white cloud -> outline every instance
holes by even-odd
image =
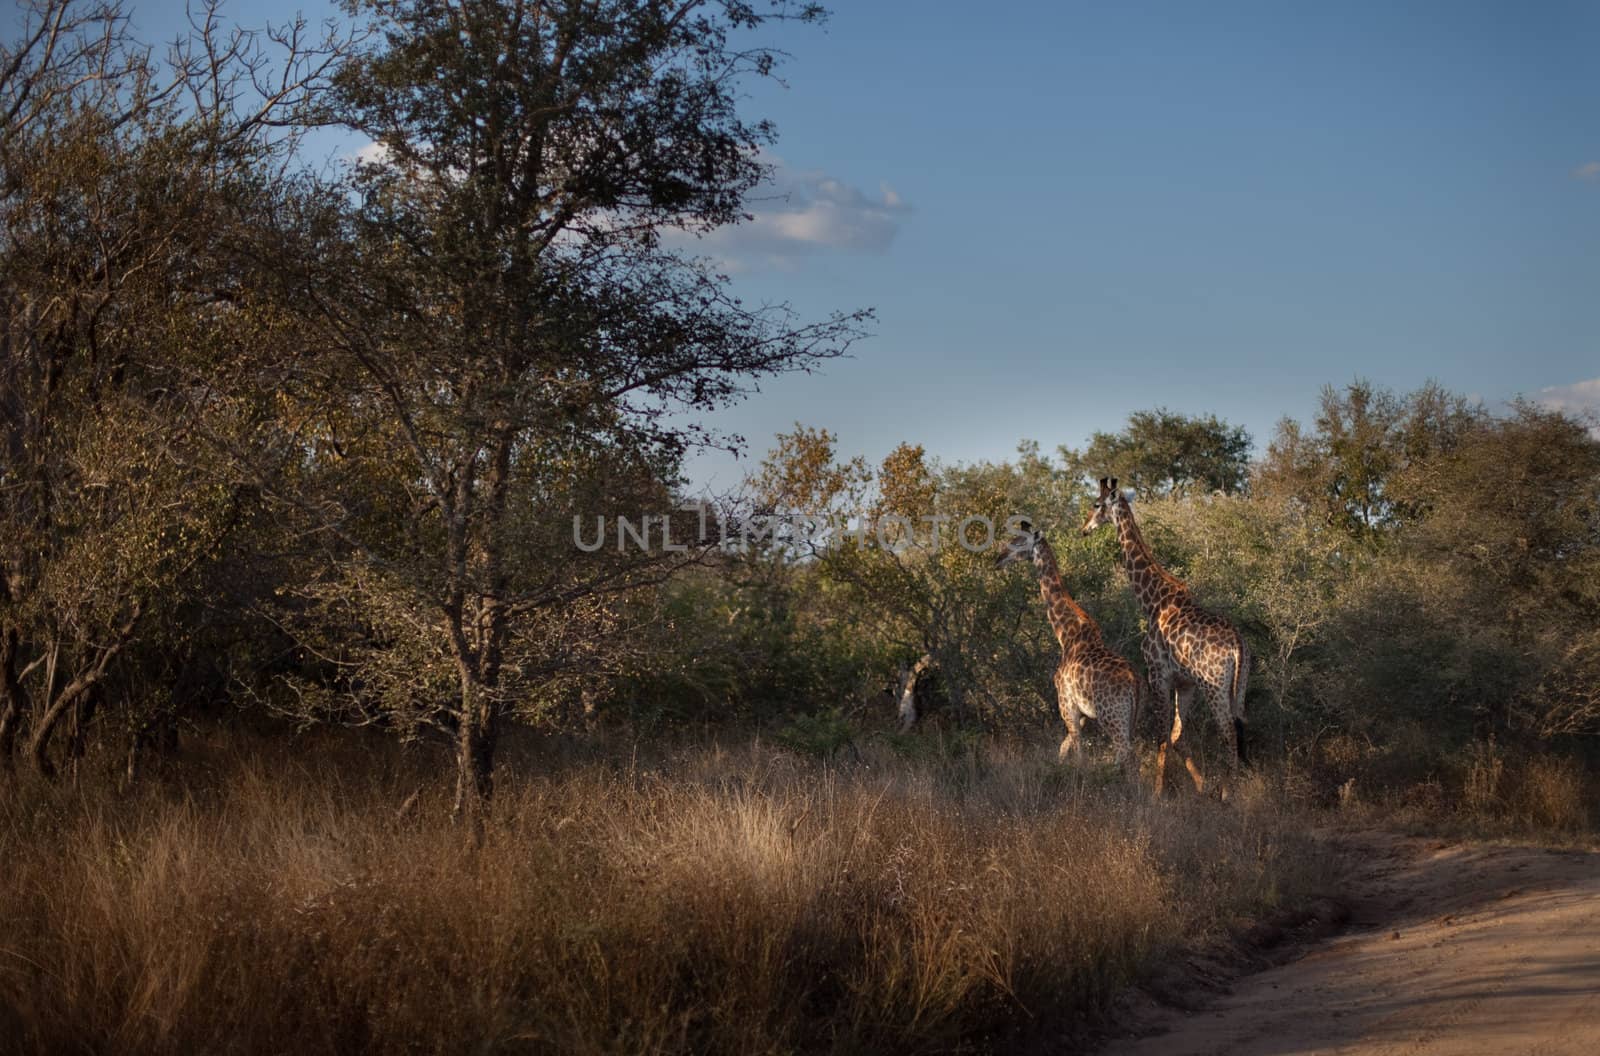
[[[1573,175],[1580,180],[1593,181],[1600,181],[1600,160],[1593,160],[1580,165],[1574,170]]]
[[[465,177],[462,169],[452,166],[441,171],[428,168],[425,163],[415,166],[397,161],[395,153],[388,146],[370,140],[363,146],[343,156],[343,161],[354,167],[364,166],[379,169],[402,170],[408,175],[420,181],[438,180],[453,184],[458,183]]]
[[[390,153],[387,147],[377,142],[369,142],[365,145],[347,156],[347,160],[356,164],[371,165],[384,165],[388,163],[390,158]]]
[[[751,219],[698,235],[680,229],[664,232],[664,242],[691,255],[708,257],[722,270],[735,274],[759,269],[794,270],[805,256],[824,250],[875,253],[887,252],[911,208],[890,184],[882,181],[875,196],[819,171],[793,169],[777,156],[764,153],[761,159],[772,167],[771,178],[745,201]],[[391,153],[382,143],[370,142],[343,157],[347,164],[381,166],[393,164]],[[592,226],[603,229],[610,221],[603,216],[586,221]]]
[[[710,256],[724,271],[740,272],[763,268],[793,270],[805,256],[824,250],[882,253],[890,247],[910,209],[898,192],[885,181],[874,196],[817,170],[796,170],[777,158],[767,156],[774,169],[770,181],[746,200],[751,219],[697,236],[685,232],[670,237],[670,244],[696,255]]]
[[[1546,407],[1582,418],[1587,417],[1592,422],[1591,434],[1600,440],[1600,377],[1565,385],[1548,387],[1539,390],[1536,402]]]

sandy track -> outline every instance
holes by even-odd
[[[1141,1036],[1110,1043],[1105,1056],[1345,1054],[1396,1056],[1418,1054],[1589,1056],[1600,1051],[1600,854],[1517,847],[1469,847],[1390,836],[1363,837],[1353,849],[1363,864],[1352,887],[1350,929],[1297,960],[1235,981],[1231,991],[1190,1012],[1166,1007],[1147,1012],[1136,1029]]]

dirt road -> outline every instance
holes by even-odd
[[[1231,992],[1190,1003],[1192,1011],[1149,1007],[1136,1027],[1141,1036],[1104,1047],[1105,1056],[1341,1054],[1365,1056],[1410,1054],[1584,1056],[1600,1052],[1600,854],[1514,847],[1464,847],[1431,840],[1378,836],[1360,839],[1360,866],[1351,890],[1349,929],[1290,963],[1233,981]]]

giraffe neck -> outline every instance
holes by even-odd
[[[1049,621],[1059,643],[1065,649],[1071,641],[1092,630],[1096,626],[1086,612],[1078,605],[1065,588],[1053,550],[1045,540],[1041,539],[1034,546],[1033,561],[1038,576],[1041,596],[1045,604]]]
[[[1163,599],[1184,588],[1182,582],[1164,569],[1145,543],[1125,499],[1118,502],[1115,522],[1122,554],[1123,565],[1142,610],[1150,617],[1154,617]]]

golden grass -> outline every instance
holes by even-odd
[[[1331,738],[1323,744],[1313,783],[1338,791],[1319,798],[1337,803],[1347,823],[1386,826],[1461,838],[1530,841],[1552,844],[1593,845],[1600,819],[1594,808],[1600,800],[1600,775],[1575,754],[1558,754],[1545,746],[1518,745],[1510,748],[1490,739],[1453,751],[1441,751],[1403,736],[1390,743],[1367,744],[1352,738]],[[1306,799],[1319,799],[1314,790]]]
[[[1512,814],[1525,824],[1537,830],[1546,830],[1562,833],[1580,833],[1590,825],[1592,796],[1588,787],[1587,776],[1577,761],[1569,757],[1543,756],[1529,759],[1522,769],[1510,799]]]
[[[591,760],[505,777],[482,847],[471,847],[443,815],[443,789],[427,789],[416,811],[395,815],[415,781],[390,758],[355,766],[348,755],[217,748],[203,778],[149,784],[124,798],[102,791],[10,786],[0,810],[0,1043],[8,1051],[294,1053],[955,1051],[1047,1046],[1161,957],[1246,913],[1301,895],[1326,875],[1318,849],[1260,787],[1246,785],[1228,808],[1190,796],[1160,803],[1091,772],[1058,770],[1046,753],[989,751],[959,763],[912,764],[875,751],[846,766],[828,766],[756,745],[684,749],[648,763]]]

